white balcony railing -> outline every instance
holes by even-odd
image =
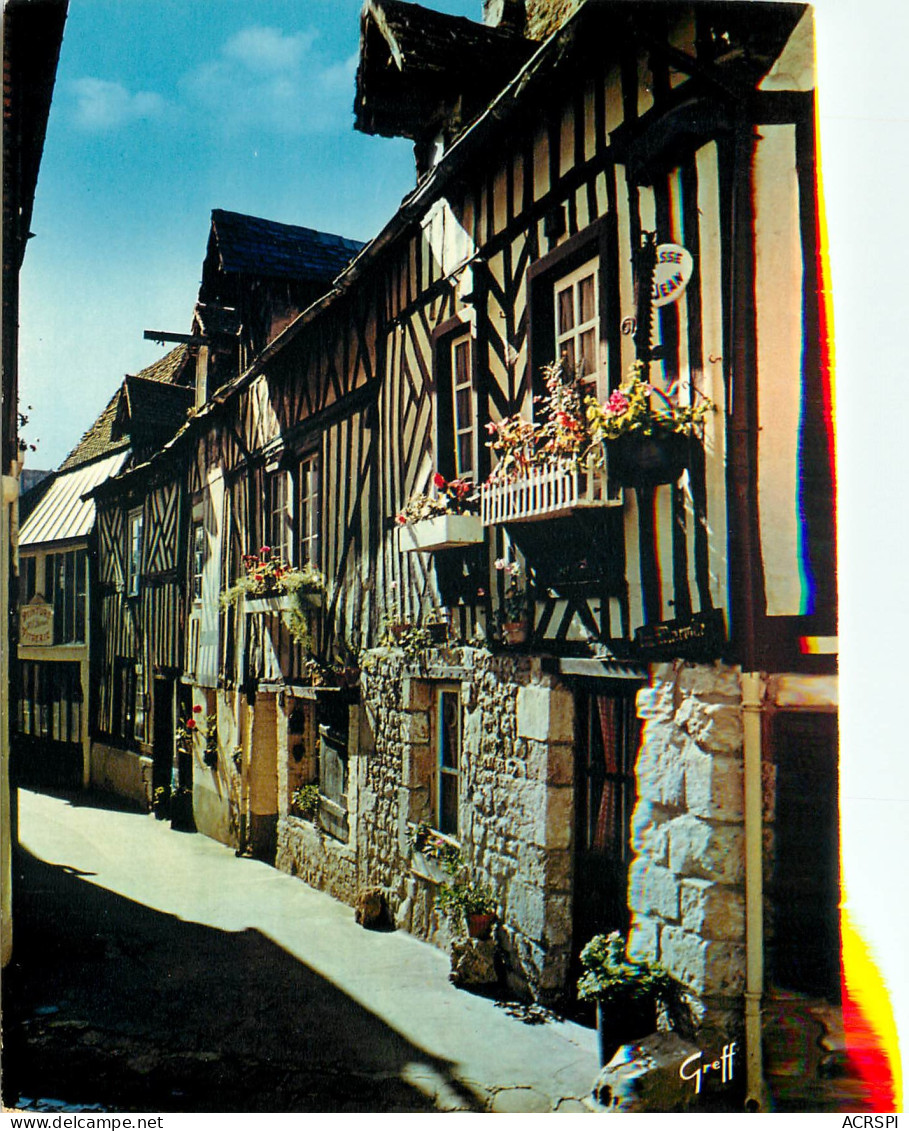
[[[508,523],[546,520],[561,517],[582,509],[622,506],[622,489],[610,486],[605,466],[596,466],[591,460],[585,467],[566,463],[542,464],[534,466],[513,479],[488,482],[481,487],[481,518],[484,526]]]

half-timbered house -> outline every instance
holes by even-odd
[[[163,435],[149,436],[131,421],[134,459],[92,493],[99,510],[99,581],[102,616],[94,747],[98,761],[122,767],[120,776],[133,782],[144,800],[182,825],[191,820],[193,776],[186,736],[187,726],[210,730],[209,756],[215,737],[214,711],[194,713],[187,683],[217,687],[218,596],[223,582],[217,549],[221,536],[220,495],[212,503],[207,471],[217,480],[221,470],[212,462],[199,480],[190,476],[185,403],[179,420],[160,414],[170,426]],[[149,331],[145,336],[183,343],[168,357],[181,355],[193,393],[189,404],[197,409],[268,347],[271,341],[324,290],[363,244],[339,236],[218,209],[212,212],[210,232],[190,334]],[[198,784],[195,809],[200,830],[228,840],[229,807],[216,793],[208,801],[203,784]],[[119,415],[139,411],[152,391],[158,403],[165,390],[127,378]]]
[[[594,931],[629,930],[632,953],[660,959],[683,986],[702,1043],[746,1030],[751,1098],[760,1101],[760,1016],[783,1016],[783,993],[835,998],[838,984],[836,805],[834,478],[819,255],[811,11],[801,4],[489,2],[485,26],[391,0],[364,5],[355,109],[358,128],[414,139],[418,184],[376,239],[238,375],[209,397],[156,466],[185,450],[195,591],[186,624],[184,677],[217,742],[196,741],[193,774],[197,822],[352,903],[363,888],[382,887],[398,925],[442,944],[449,930],[435,903],[439,879],[421,847],[425,825],[495,891],[504,976],[544,1000],[569,994],[577,952]],[[537,458],[496,475],[498,442],[514,413],[531,422],[548,394],[543,368],[561,359],[599,404],[613,396],[637,362],[656,401],[675,409],[712,405],[669,478],[622,473],[607,443],[604,460]],[[323,572],[325,589],[294,627],[291,594],[219,604],[219,596],[266,556]],[[479,512],[408,521],[413,496],[445,492],[451,479],[479,484]],[[498,84],[478,80],[477,61],[499,60]],[[525,612],[524,639],[509,627],[518,601]]]
[[[27,515],[20,532],[20,611],[17,752],[21,780],[50,780],[111,790],[143,802],[147,791],[142,773],[128,761],[118,760],[104,741],[98,742],[90,724],[91,706],[100,696],[107,703],[116,684],[116,722],[104,727],[104,736],[129,732],[130,740],[145,734],[144,685],[124,668],[112,682],[101,658],[108,642],[109,598],[102,590],[107,580],[106,567],[111,540],[128,540],[127,565],[120,578],[120,593],[129,596],[138,592],[137,557],[144,529],[140,512],[131,512],[114,532],[104,526],[99,553],[96,503],[90,493],[124,468],[162,446],[185,421],[193,400],[194,368],[185,345],[138,374],[127,376],[100,415],[48,483],[40,484],[41,497]],[[148,527],[154,539],[158,537],[158,521]],[[127,651],[129,671],[133,672],[134,655]]]

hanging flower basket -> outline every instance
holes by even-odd
[[[648,435],[638,432],[629,432],[604,443],[609,476],[612,481],[626,487],[648,487],[676,483],[688,465],[691,437],[685,432],[658,431]]]

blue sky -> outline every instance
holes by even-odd
[[[415,182],[410,141],[367,137],[351,128],[361,0],[71,0],[35,205],[30,242],[21,278],[21,400],[33,407],[25,437],[39,446],[27,459],[30,467],[56,467],[89,427],[122,378],[161,357],[161,347],[141,338],[144,328],[188,331],[213,208],[225,208],[365,239],[374,236]],[[482,0],[431,0],[432,8],[481,19]]]

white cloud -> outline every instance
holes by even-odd
[[[297,66],[316,38],[316,32],[302,32],[292,35],[285,35],[280,29],[269,27],[257,27],[253,26],[242,30],[228,40],[221,52],[226,59],[236,61],[252,71],[271,72],[291,69]]]
[[[287,136],[294,136],[340,128],[348,122],[354,95],[353,81],[357,60],[355,56],[341,62],[327,61],[312,49],[317,33],[304,32],[288,35],[275,28],[252,26],[242,30],[226,41],[216,59],[201,65],[185,76],[181,83],[181,91],[188,102],[209,112],[212,122],[229,135],[252,130]]]
[[[88,77],[72,81],[69,88],[75,97],[75,123],[86,130],[99,131],[114,129],[134,121],[158,117],[165,109],[165,100],[157,93],[145,91],[130,93],[121,83]]]

